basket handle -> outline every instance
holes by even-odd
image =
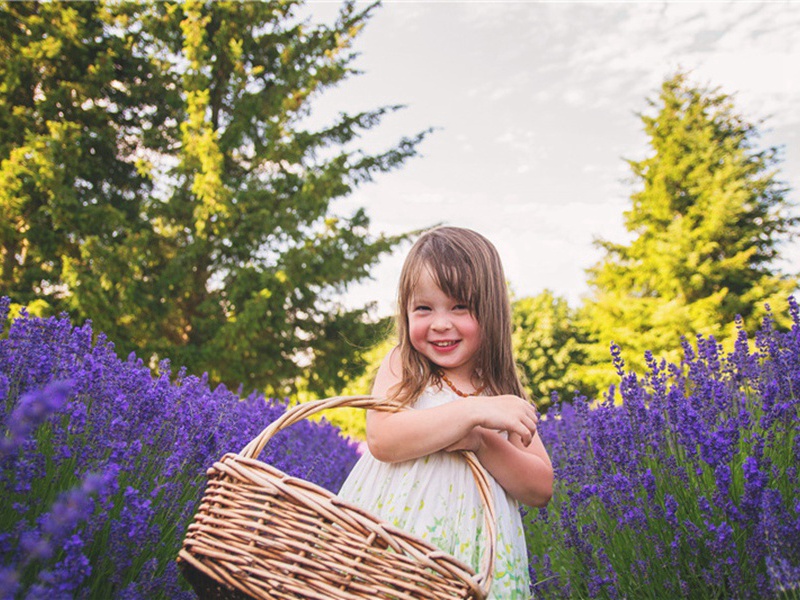
[[[339,396],[302,403],[288,409],[278,418],[267,426],[263,431],[239,452],[239,456],[255,460],[271,438],[282,429],[298,422],[322,410],[343,407],[352,407],[392,412],[407,410],[408,407],[393,400],[379,398],[366,396]],[[479,491],[484,508],[484,522],[489,543],[488,550],[484,554],[479,574],[476,577],[476,582],[487,597],[492,582],[497,539],[496,518],[493,492],[488,475],[474,453],[470,451],[460,450],[459,452],[464,458],[471,470]]]

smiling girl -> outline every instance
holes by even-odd
[[[527,552],[519,505],[545,506],[552,495],[553,471],[548,455],[537,433],[538,415],[527,399],[516,370],[511,343],[511,311],[503,268],[496,249],[485,237],[466,228],[440,227],[423,234],[413,246],[402,268],[398,297],[398,322],[399,344],[386,357],[377,373],[372,394],[394,399],[414,409],[395,413],[367,411],[367,449],[344,484],[339,496],[428,541],[478,570],[484,543],[482,500],[468,465],[453,450],[472,450],[489,474],[495,498],[498,534],[493,582],[489,598],[507,600],[531,598]]]

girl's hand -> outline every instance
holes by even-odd
[[[475,427],[465,436],[456,442],[443,449],[449,452],[464,450],[474,452],[478,452],[483,442],[482,437],[483,433],[481,427]]]
[[[525,447],[529,446],[537,432],[538,415],[534,406],[526,400],[514,395],[503,395],[490,397],[473,397],[477,405],[479,425],[488,429],[500,431],[507,431],[510,435],[517,434]]]

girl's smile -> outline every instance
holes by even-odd
[[[436,347],[446,351],[455,347],[458,343],[458,341],[443,341],[441,342],[430,342]]]

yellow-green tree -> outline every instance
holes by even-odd
[[[680,336],[713,335],[722,340],[733,333],[735,316],[740,315],[748,331],[756,329],[767,302],[779,309],[797,285],[796,279],[779,273],[774,263],[782,243],[792,234],[798,219],[791,214],[786,189],[777,177],[778,148],[757,148],[758,129],[736,112],[731,97],[717,90],[693,85],[685,73],[679,73],[664,81],[657,99],[650,102],[650,113],[641,115],[651,152],[642,160],[629,162],[638,188],[625,215],[626,227],[633,237],[629,245],[600,241],[606,255],[589,272],[590,295],[583,308],[582,324],[594,339],[588,347],[590,365],[583,371],[583,379],[601,389],[613,376],[609,369],[590,366],[608,364],[610,342],[619,344],[628,367],[642,368],[645,350],[676,360]]]
[[[354,75],[352,44],[376,7],[343,3],[333,24],[313,23],[300,1],[190,2],[3,3],[0,7],[0,201],[5,216],[0,231],[2,292],[21,304],[44,298],[54,311],[68,310],[76,317],[89,318],[116,343],[120,351],[171,359],[195,372],[207,371],[213,381],[287,394],[302,374],[316,390],[338,386],[366,363],[359,354],[379,337],[382,324],[370,321],[366,308],[347,310],[337,300],[348,285],[369,276],[370,267],[403,238],[375,235],[363,208],[348,215],[335,214],[332,204],[378,174],[394,170],[415,154],[424,133],[402,139],[381,153],[368,154],[358,149],[358,138],[399,107],[387,106],[356,114],[340,114],[325,125],[312,128],[308,117],[318,95]]]
[[[53,313],[70,308],[77,296],[87,305],[99,290],[107,300],[92,310],[115,338],[120,331],[103,313],[123,303],[131,309],[119,311],[146,330],[148,321],[136,319],[140,288],[129,274],[138,268],[152,239],[152,228],[140,218],[154,186],[143,170],[141,149],[146,145],[156,152],[170,144],[165,134],[170,81],[155,58],[146,58],[139,45],[145,39],[123,33],[127,21],[141,18],[141,7],[130,3],[110,12],[102,3],[3,2],[0,6],[0,242],[0,292],[22,305],[36,305]],[[75,278],[78,272],[91,273],[90,277]]]
[[[576,393],[582,394],[587,391],[577,377],[577,369],[585,360],[583,345],[585,340],[581,331],[576,324],[576,311],[570,307],[566,299],[555,295],[548,289],[536,296],[520,298],[512,304],[513,342],[516,360],[521,371],[523,383],[532,399],[540,409],[545,409],[550,405],[553,394],[566,401],[571,400]]]

